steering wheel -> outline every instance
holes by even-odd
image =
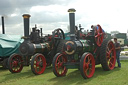
[[[53,38],[56,39],[65,39],[65,37],[64,33],[62,29],[58,28],[59,29],[55,29],[52,33]]]
[[[60,40],[64,40],[65,38],[65,37],[64,33],[62,29],[58,28],[59,29],[55,29],[52,33],[52,41],[53,45],[57,46],[59,44]]]

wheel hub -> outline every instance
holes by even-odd
[[[86,66],[84,67],[89,68],[89,63],[88,63],[84,65]]]
[[[39,62],[39,66],[42,67],[43,67],[43,62]]]
[[[58,68],[62,67],[62,63],[59,62],[58,64]]]
[[[18,64],[18,61],[14,61],[13,64],[15,66],[19,65]]]
[[[89,68],[92,68],[92,66],[93,65],[89,64]]]

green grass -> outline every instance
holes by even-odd
[[[128,51],[128,49],[124,49],[124,51]]]
[[[52,69],[52,67],[47,68],[44,73],[45,74],[39,75],[34,75],[31,71],[30,65],[29,67],[24,67],[21,73],[13,74],[8,71],[9,70],[2,69],[0,66],[0,85],[128,85],[128,61],[121,61],[122,67],[123,68],[115,68],[114,70],[110,71],[103,71],[102,67],[100,66],[102,65],[97,65],[95,71],[95,72],[93,77],[89,79],[83,79],[81,75],[79,70],[75,69],[69,69],[67,75],[63,77],[57,77],[53,74]]]

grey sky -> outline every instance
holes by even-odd
[[[0,16],[4,16],[5,17],[5,21],[6,33],[11,34],[23,34],[23,27],[20,26],[23,26],[23,22],[22,15],[26,13],[29,13],[32,17],[30,19],[31,24],[34,26],[34,24],[37,24],[38,27],[38,24],[43,24],[41,23],[45,24],[46,27],[48,27],[48,23],[49,25],[50,26],[51,24],[51,27],[47,28],[49,30],[49,29],[52,30],[55,28],[52,29],[50,28],[54,26],[52,25],[56,25],[55,22],[58,23],[59,21],[64,22],[66,22],[65,18],[67,17],[60,15],[61,16],[55,15],[54,14],[54,13],[50,11],[45,10],[40,12],[34,13],[34,9],[31,15],[30,13],[30,9],[35,6],[44,6],[45,9],[45,6],[54,5],[59,5],[64,6],[71,2],[72,2],[72,0],[68,1],[68,2],[64,0],[0,0],[1,4],[0,2]],[[51,8],[51,10],[55,10],[57,9]],[[35,11],[37,10],[36,8]],[[0,24],[1,26],[1,21]],[[43,28],[45,28],[44,26]],[[54,15],[51,15],[52,14]]]
[[[93,24],[100,24],[105,31],[109,32],[115,30],[122,32],[126,32],[128,28],[127,25],[128,16],[128,12],[126,11],[128,7],[127,3],[128,1],[126,0],[0,0],[0,16],[4,16],[5,17],[5,21],[6,33],[9,34],[23,34],[23,20],[22,15],[26,13],[31,15],[30,21],[30,25],[31,29],[36,23],[38,28],[43,28],[44,33],[50,33],[55,29],[61,27],[65,32],[67,29],[67,27],[69,23],[68,20],[68,15],[67,10],[70,8],[75,8],[76,10],[76,25],[81,24],[85,29],[86,30],[91,28],[89,27]],[[0,21],[0,28],[1,28],[1,19]],[[1,33],[1,29],[0,29],[0,33]]]

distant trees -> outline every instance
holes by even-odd
[[[111,31],[111,33],[110,31],[111,35],[113,38],[117,36],[115,35],[121,32],[118,31]]]
[[[112,36],[113,35],[120,33],[119,31],[112,31],[110,32]]]

